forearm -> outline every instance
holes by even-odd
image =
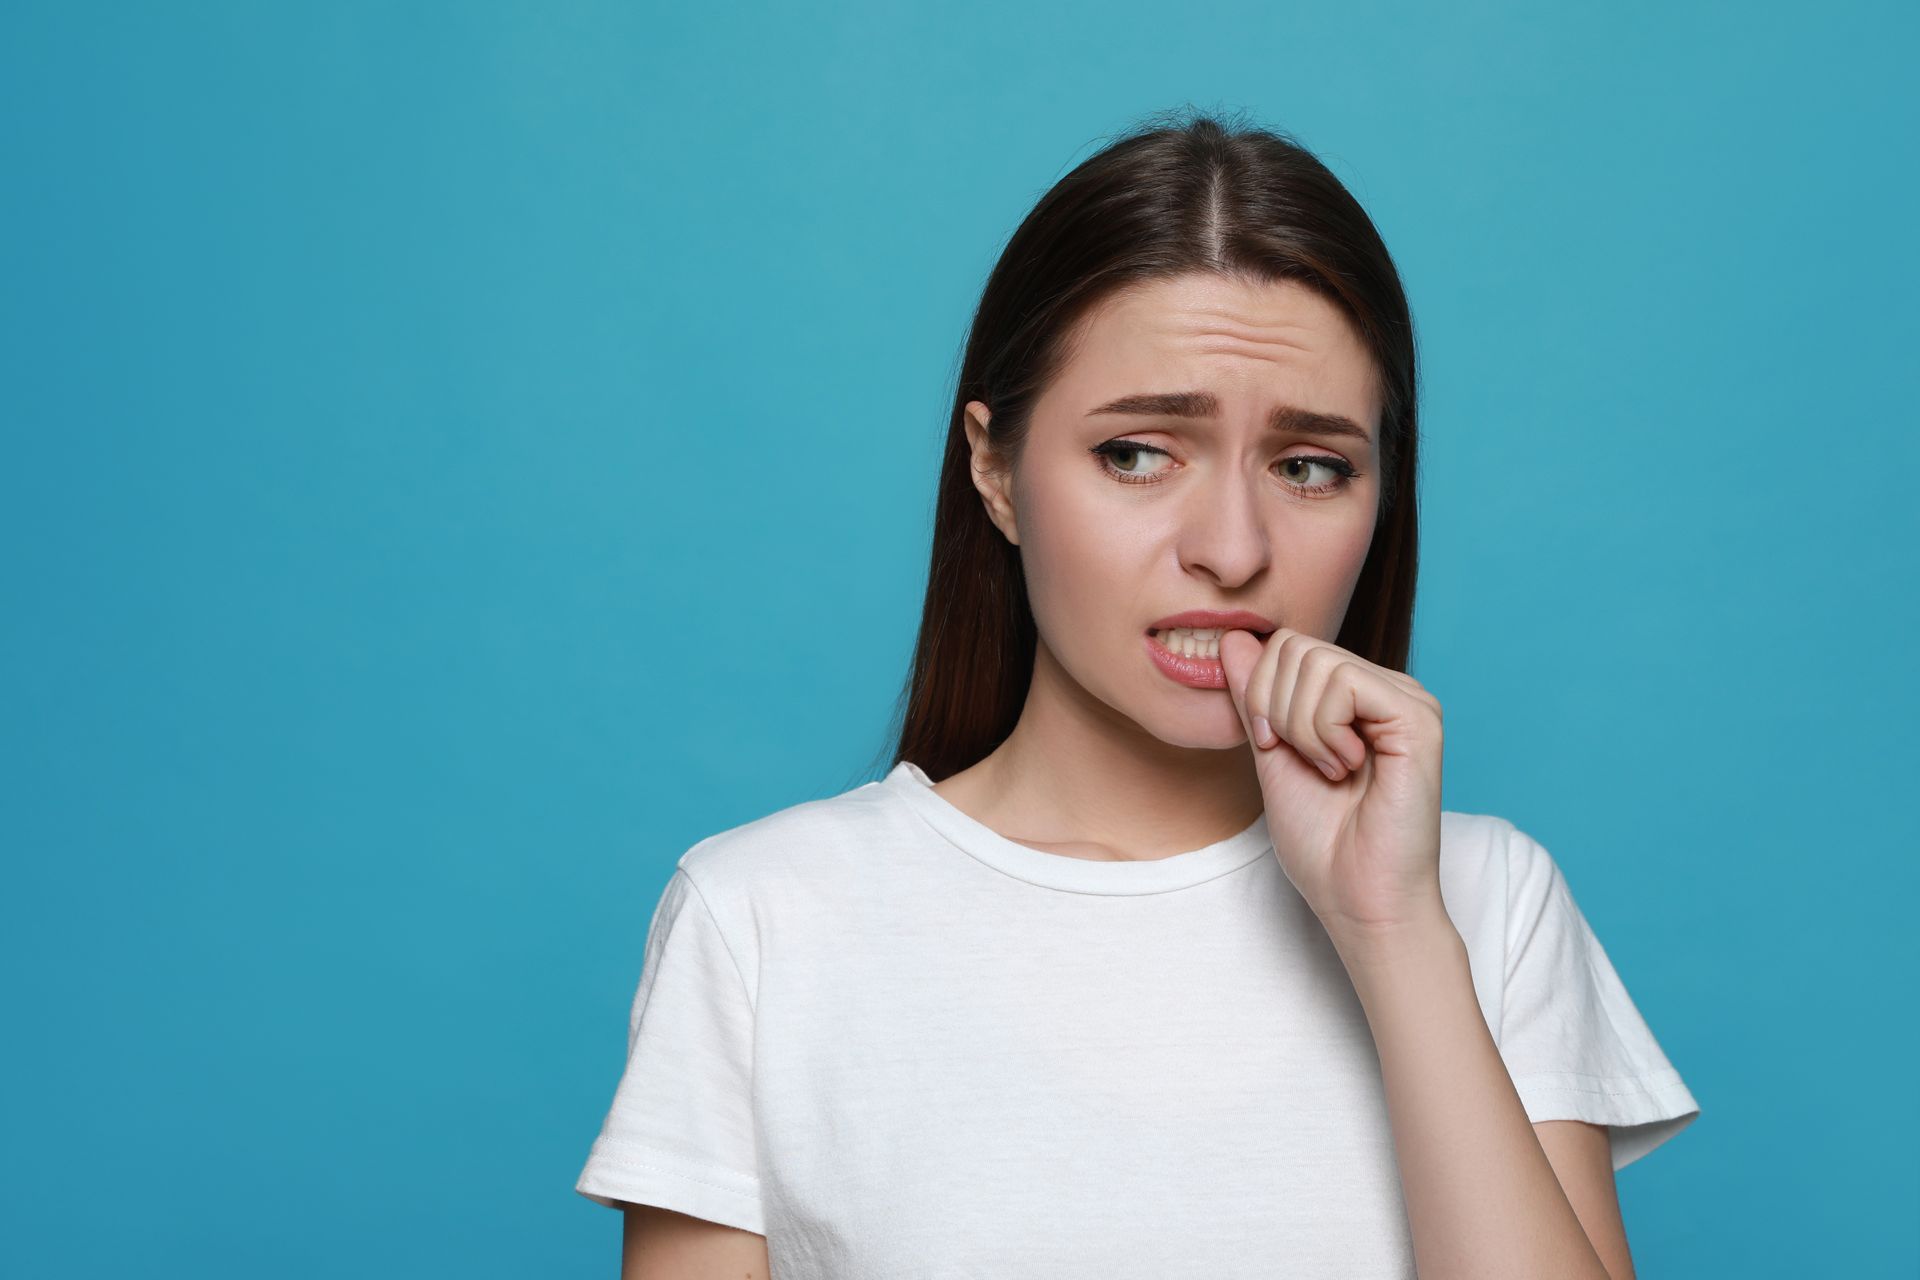
[[[1418,1275],[1423,1280],[1589,1280],[1607,1280],[1607,1275],[1531,1126],[1477,1002],[1465,943],[1443,912],[1426,927],[1358,940],[1335,940],[1365,1011],[1377,1048]]]

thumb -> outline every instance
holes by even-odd
[[[1234,629],[1226,632],[1221,638],[1220,655],[1228,692],[1250,743],[1258,745],[1247,707],[1246,691],[1252,673],[1264,651],[1264,644],[1249,631]]]

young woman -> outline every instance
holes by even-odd
[[[576,1190],[627,1213],[626,1276],[927,1277],[1411,1276],[1629,1277],[1633,1272],[1612,1176],[1693,1120],[1699,1108],[1642,1019],[1544,847],[1502,817],[1441,810],[1442,707],[1406,668],[1416,570],[1416,372],[1412,322],[1394,265],[1365,212],[1324,166],[1288,138],[1200,115],[1138,129],[1078,167],[1039,201],[988,280],[964,356],[940,481],[928,589],[893,766],[883,778],[709,836],[682,855],[649,926],[625,1070]]]

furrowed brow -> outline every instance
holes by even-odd
[[[1216,415],[1219,409],[1218,399],[1205,390],[1160,393],[1138,393],[1126,395],[1095,408],[1087,415],[1164,416],[1187,418],[1204,418]],[[1272,411],[1267,426],[1268,432],[1354,439],[1364,445],[1371,445],[1371,435],[1364,427],[1344,415],[1324,413],[1282,404]]]

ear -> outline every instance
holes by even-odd
[[[975,400],[967,403],[964,412],[964,425],[971,452],[971,478],[985,505],[990,518],[1013,545],[1018,545],[1019,537],[1012,499],[1012,470],[992,447],[987,429],[992,411],[982,402]]]

